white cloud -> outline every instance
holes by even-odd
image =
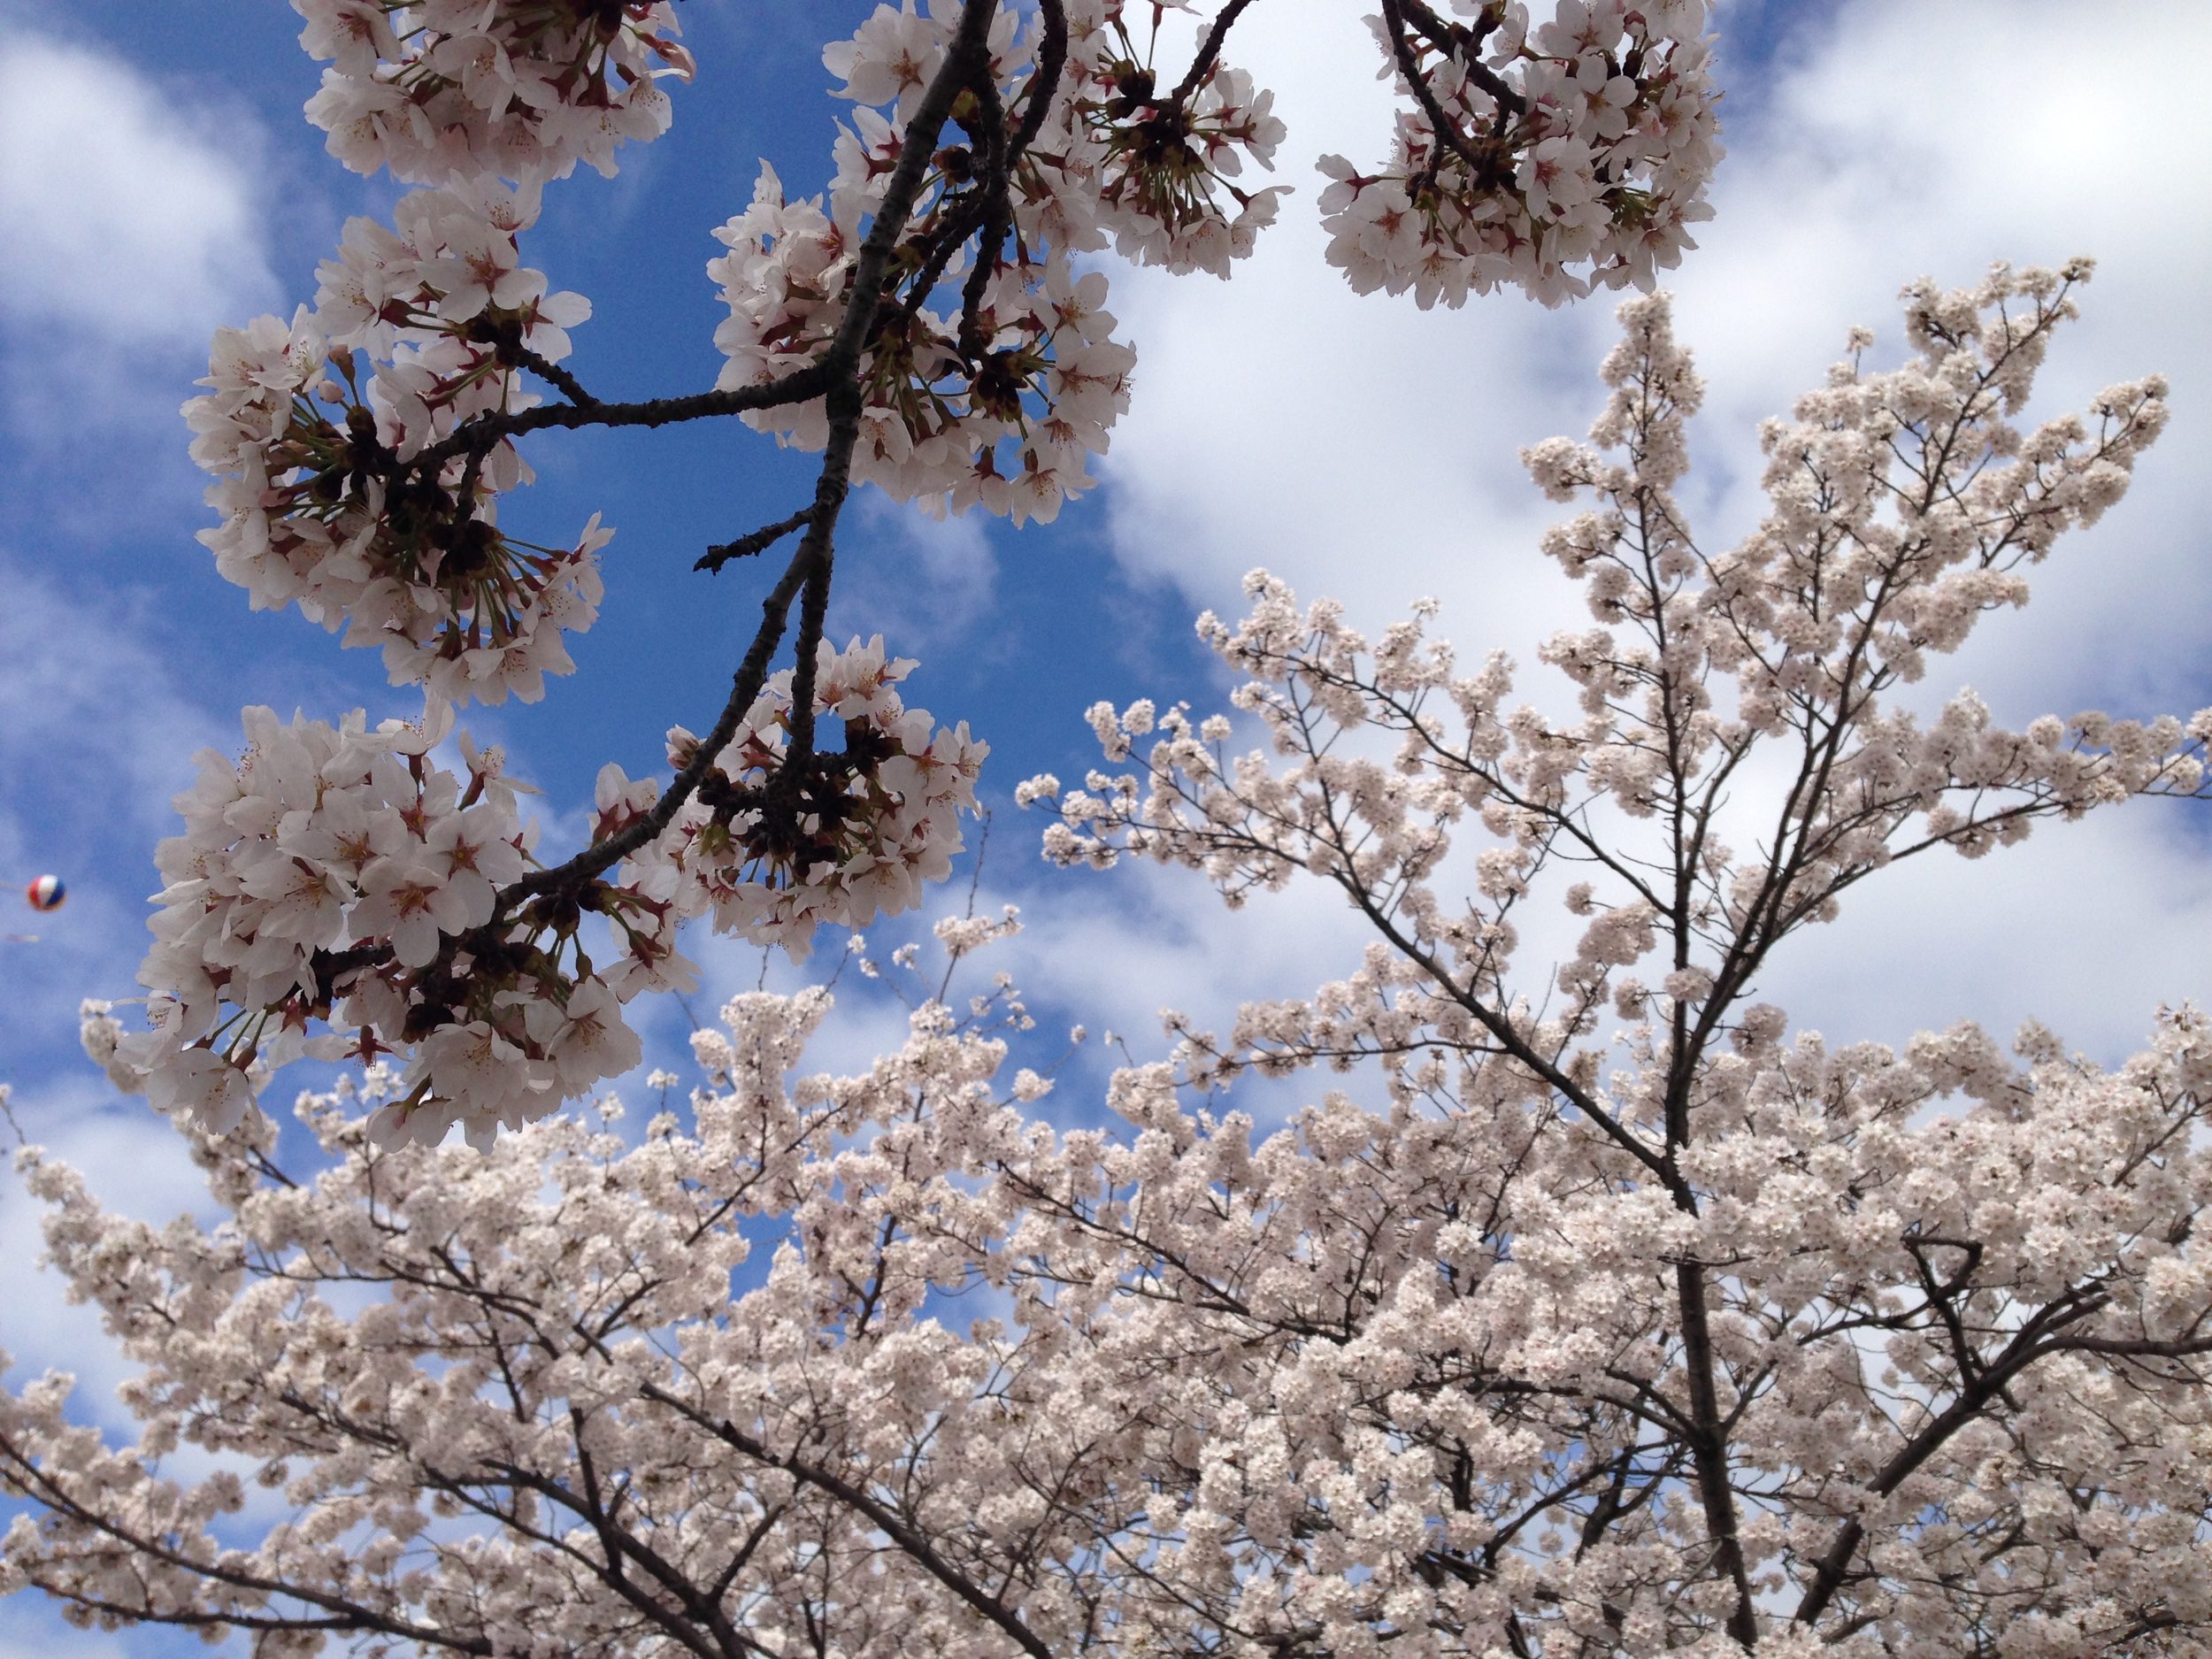
[[[2161,1002],[2212,1000],[2205,941],[2212,933],[2212,841],[2177,820],[2191,807],[2145,801],[2071,825],[2044,824],[2025,845],[1970,862],[1940,849],[1886,872],[1847,898],[1838,923],[1811,929],[1778,956],[1759,993],[1833,1041],[1882,1040],[1972,1019],[2005,1041],[2029,1018],[2050,1026],[2070,1046],[2106,1063],[2142,1048]]]
[[[117,58],[32,34],[9,34],[0,45],[0,214],[9,228],[0,242],[0,308],[17,324],[57,325],[122,343],[196,340],[235,310],[242,296],[266,296],[276,287],[264,255],[259,208],[237,131],[215,142],[193,114]]]
[[[833,599],[828,634],[838,643],[855,633],[885,632],[893,654],[941,650],[971,638],[976,624],[991,610],[997,564],[981,512],[935,519],[918,508],[896,504],[871,490],[857,496],[841,522],[840,547],[857,549],[862,557],[841,562],[844,575]]]
[[[35,933],[38,944],[0,943],[9,995],[0,1005],[0,1041],[19,1056],[57,1031],[73,1031],[75,1006],[82,995],[128,995],[144,942],[142,900],[156,875],[146,855],[154,838],[174,832],[171,796],[191,780],[193,755],[204,745],[236,746],[235,719],[219,720],[197,703],[128,596],[81,592],[68,598],[27,559],[0,549],[0,583],[9,597],[0,611],[0,931]],[[67,906],[47,918],[25,911],[12,884],[50,870],[69,884]]]
[[[44,511],[68,524],[104,527],[137,521],[168,499],[167,480],[186,476],[175,409],[206,363],[206,343],[215,328],[277,307],[284,296],[267,258],[265,136],[248,111],[224,104],[219,88],[180,96],[136,71],[119,56],[42,33],[50,18],[14,9],[0,20],[0,418],[12,442],[10,469],[27,495],[41,489]],[[88,444],[128,446],[136,488],[113,488],[119,457],[103,455],[104,486],[86,488]]]
[[[190,777],[190,757],[219,724],[196,709],[129,597],[81,590],[69,595],[35,571],[32,559],[0,553],[9,602],[0,614],[0,657],[8,666],[0,682],[0,743],[19,752],[18,766],[29,767],[41,755],[58,758],[92,728],[101,730],[101,778],[82,780],[87,795],[71,806],[127,804],[140,833],[168,828],[174,820],[164,787],[180,787]],[[235,741],[235,720],[221,722],[221,735]]]

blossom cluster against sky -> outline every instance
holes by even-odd
[[[1471,657],[1501,645],[1528,666],[1541,634],[1586,621],[1534,545],[1553,509],[1521,475],[1518,446],[1587,425],[1612,319],[1607,298],[1551,312],[1508,296],[1449,312],[1351,295],[1321,262],[1313,156],[1379,156],[1386,121],[1356,12],[1331,0],[1265,0],[1236,40],[1291,127],[1279,174],[1298,194],[1233,283],[1115,273],[1114,309],[1140,355],[1134,396],[1095,493],[1041,529],[929,519],[863,499],[849,523],[833,625],[923,659],[910,698],[993,744],[982,792],[996,810],[981,897],[1022,903],[1030,931],[1004,955],[1046,1027],[1115,1028],[1153,1054],[1163,1004],[1219,1024],[1239,997],[1302,991],[1348,966],[1357,936],[1325,893],[1296,892],[1231,917],[1186,875],[1056,876],[1041,869],[1012,787],[1035,770],[1079,777],[1094,752],[1080,712],[1098,698],[1225,699],[1188,625],[1202,606],[1234,614],[1239,576],[1261,563],[1377,626],[1433,594],[1442,632]],[[296,614],[253,615],[192,539],[207,519],[177,416],[215,326],[304,300],[349,214],[386,212],[398,188],[343,173],[297,113],[317,81],[288,7],[219,0],[0,0],[0,878],[62,873],[69,907],[0,921],[42,941],[0,946],[0,1068],[27,1133],[86,1168],[104,1196],[154,1217],[196,1206],[192,1173],[140,1104],[118,1099],[75,1049],[77,999],[131,991],[157,841],[199,746],[236,749],[240,705],[411,714],[370,652],[343,652]],[[1730,0],[1718,12],[1726,145],[1712,225],[1670,287],[1709,387],[1690,500],[1707,542],[1725,546],[1757,517],[1755,422],[1817,380],[1854,322],[1897,349],[1895,288],[1913,275],[1968,282],[1989,263],[2097,256],[2100,272],[2043,379],[2043,411],[2154,369],[2172,377],[2175,419],[2123,505],[2039,573],[2031,610],[1996,619],[1922,687],[1934,700],[1971,683],[2006,722],[2093,706],[2133,715],[2212,703],[2212,318],[2201,300],[2212,232],[2193,196],[2212,157],[2212,120],[2189,79],[2212,43],[2212,15],[2186,0],[2101,11],[2011,0],[1918,4]],[[1932,859],[1867,887],[1838,925],[1809,936],[1763,993],[1832,1039],[1885,1038],[1975,1017],[2001,1033],[2032,1015],[2101,1059],[2134,1047],[2159,1002],[2212,998],[2212,812],[2144,802],[1975,864]],[[757,603],[746,572],[692,575],[696,554],[795,505],[811,467],[735,426],[545,436],[530,449],[541,478],[515,518],[557,541],[599,511],[615,528],[603,618],[543,703],[471,714],[545,795],[549,839],[572,840],[600,763],[651,772],[664,728],[716,709]],[[819,188],[835,117],[818,51],[870,7],[691,0],[684,17],[703,75],[676,94],[676,129],[607,182],[588,173],[550,189],[531,261],[595,303],[571,365],[603,396],[702,388],[716,371],[710,229],[743,206],[762,155],[800,192]],[[86,1409],[106,1409],[115,1373],[93,1317],[17,1275],[37,1250],[31,1206],[0,1182],[0,1343],[22,1367],[77,1370]],[[847,975],[824,1064],[856,1063],[896,1029],[902,1010]],[[757,951],[712,947],[699,1012],[762,972]],[[47,1611],[0,1603],[0,1659],[47,1642]],[[682,1010],[649,1012],[648,1063],[684,1070]],[[72,1654],[198,1652],[179,1638],[70,1638]],[[1052,1104],[1083,1112],[1080,1066]]]

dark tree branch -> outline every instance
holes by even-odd
[[[271,1630],[342,1630],[372,1632],[416,1642],[424,1647],[489,1657],[495,1651],[492,1642],[390,1616],[331,1593],[313,1590],[249,1572],[221,1559],[204,1561],[194,1558],[156,1536],[130,1530],[120,1522],[78,1502],[58,1479],[4,1434],[0,1434],[0,1469],[6,1471],[5,1481],[36,1503],[134,1554],[198,1578],[259,1597],[288,1597],[320,1610],[321,1618],[184,1609],[162,1609],[110,1604],[63,1588],[40,1586],[59,1598],[132,1620],[206,1629],[232,1626]]]
[[[1481,43],[1493,27],[1486,19],[1474,27],[1450,23],[1421,0],[1397,0],[1405,16],[1440,47],[1451,50],[1459,60],[1469,80],[1490,96],[1506,116],[1517,119],[1527,113],[1526,100],[1480,60]]]
[[[984,148],[981,181],[980,241],[963,292],[959,344],[970,365],[977,364],[990,348],[990,339],[980,320],[987,287],[999,268],[1004,242],[1013,227],[1004,111],[987,71],[977,77],[970,90],[979,107],[975,126]]]
[[[769,665],[786,627],[789,608],[807,579],[816,539],[810,533],[774,588],[761,603],[764,618],[733,680],[732,694],[713,726],[651,810],[613,835],[595,842],[566,863],[527,874],[503,890],[493,926],[522,897],[574,890],[660,833],[700,786],[766,681]]]
[[[587,391],[572,373],[538,353],[526,347],[517,346],[514,354],[516,362],[556,388],[572,403],[581,409],[593,410],[603,407],[600,401]]]
[[[1690,1395],[1689,1449],[1708,1534],[1714,1546],[1719,1563],[1736,1590],[1736,1600],[1725,1624],[1730,1635],[1747,1650],[1757,1645],[1758,1627],[1748,1566],[1743,1549],[1732,1483],[1726,1432],[1723,1426],[1714,1375],[1715,1355],[1706,1298],[1705,1270],[1701,1263],[1686,1262],[1676,1264],[1677,1294],[1682,1328],[1683,1363]],[[1678,1206],[1694,1214],[1694,1203],[1685,1191],[1675,1195]]]
[[[1479,176],[1486,171],[1485,165],[1460,132],[1457,124],[1448,117],[1420,67],[1406,32],[1402,0],[1382,0],[1383,13],[1398,68],[1427,117],[1439,150],[1448,150],[1467,166],[1472,175]]]
[[[768,665],[787,626],[789,604],[804,589],[808,595],[795,649],[793,756],[810,753],[813,657],[826,606],[835,524],[847,494],[862,401],[856,373],[885,294],[891,256],[906,227],[940,134],[958,95],[976,74],[987,72],[987,33],[994,0],[967,0],[949,52],[904,133],[902,153],[860,254],[838,332],[817,362],[770,387],[747,389],[764,393],[815,377],[829,407],[830,432],[804,537],[784,576],[763,603],[764,620],[734,678],[731,697],[692,758],[648,813],[560,865],[530,874],[504,890],[495,923],[525,895],[573,891],[664,830],[709,772],[765,682]],[[543,424],[593,425],[595,411],[575,411],[576,419]],[[744,407],[795,399],[763,397]],[[741,393],[717,393],[706,396],[734,399]]]
[[[712,547],[695,563],[694,570],[718,573],[725,565],[733,560],[757,555],[787,534],[805,526],[810,521],[813,510],[811,506],[800,510],[785,518],[756,530],[731,542]]]
[[[1044,26],[1037,50],[1036,64],[1027,88],[1021,121],[1008,147],[1009,167],[1018,162],[1041,129],[1064,73],[1068,36],[1063,0],[1039,0],[1039,11]]]
[[[629,403],[551,403],[514,412],[494,412],[476,417],[404,465],[431,475],[446,461],[478,449],[488,449],[501,438],[548,428],[616,427],[656,427],[696,419],[804,402],[822,395],[833,374],[841,367],[849,369],[851,358],[837,361],[833,349],[783,378],[757,385]]]
[[[1184,77],[1165,102],[1168,107],[1181,110],[1215,70],[1227,34],[1253,0],[1229,0],[1215,16]]]
[[[1900,1448],[1866,1486],[1868,1494],[1886,1497],[1967,1424],[1976,1418],[2013,1379],[2046,1355],[2070,1349],[2104,1352],[2189,1346],[2199,1351],[2212,1350],[2212,1341],[2199,1345],[2124,1343],[2114,1339],[2058,1336],[2063,1327],[2099,1311],[2108,1300],[2103,1294],[2072,1296],[2042,1309],[2022,1327],[2000,1356],[1962,1387],[1950,1403]],[[1844,1581],[1865,1529],[1856,1517],[1845,1521],[1819,1560],[1793,1618],[1802,1624],[1815,1624]]]

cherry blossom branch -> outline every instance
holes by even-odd
[[[840,357],[833,347],[809,365],[775,380],[761,384],[626,403],[602,402],[546,403],[523,411],[491,412],[474,418],[446,438],[424,449],[408,465],[423,475],[433,474],[444,462],[493,445],[501,439],[547,429],[649,428],[808,402],[822,395],[840,368],[849,368],[857,349]]]
[[[1051,1649],[1000,1598],[988,1594],[952,1564],[923,1535],[872,1494],[834,1473],[794,1454],[780,1454],[726,1419],[715,1419],[657,1385],[648,1382],[641,1391],[643,1396],[681,1414],[726,1444],[757,1462],[780,1471],[830,1496],[868,1521],[925,1571],[1034,1659],[1056,1659]]]
[[[2040,1358],[2078,1344],[2055,1337],[2062,1327],[2098,1312],[2108,1301],[2104,1295],[2090,1295],[2070,1302],[2062,1301],[2037,1311],[2012,1339],[2002,1354],[1970,1381],[1966,1379],[1949,1405],[1935,1415],[1865,1484],[1864,1490],[1874,1496],[1886,1496],[1963,1427],[1974,1420],[2005,1386]],[[1814,1575],[1792,1617],[1795,1624],[1815,1624],[1843,1582],[1864,1531],[1863,1522],[1855,1517],[1843,1523],[1815,1567]],[[2212,1351],[2211,1339],[2196,1351]]]
[[[1444,742],[1442,733],[1409,702],[1368,681],[1340,673],[1316,657],[1254,653],[1256,662],[1273,661],[1304,679],[1356,695],[1394,718],[1389,728],[1417,741],[1438,765],[1481,780],[1484,787],[1518,810],[1542,817],[1581,848],[1581,855],[1602,867],[1655,908],[1663,908],[1659,895],[1621,855],[1601,841],[1577,811],[1541,801],[1516,789],[1510,780],[1499,769]]]
[[[904,229],[954,97],[972,88],[995,113],[987,135],[992,161],[985,175],[984,200],[1005,201],[1009,166],[1025,152],[1048,113],[1064,65],[1067,28],[1059,0],[1043,7],[1046,25],[1022,126],[1008,143],[987,65],[965,13],[945,64],[909,126],[900,164],[895,170],[868,240],[879,250],[872,265],[865,245],[851,286],[844,321],[826,353],[798,371],[763,384],[630,403],[604,403],[587,392],[571,373],[515,341],[501,342],[501,357],[528,367],[561,390],[569,402],[524,411],[495,411],[477,417],[414,458],[411,465],[426,478],[456,455],[477,455],[499,440],[547,428],[657,426],[812,401],[857,363],[874,319],[875,303],[884,287],[886,259]],[[980,223],[991,222],[985,209],[958,216],[937,256],[940,264]]]
[[[994,0],[966,0],[954,42],[910,123],[902,153],[859,257],[845,314],[832,343],[806,373],[817,374],[830,406],[831,432],[800,547],[783,577],[763,602],[764,619],[733,680],[732,694],[714,726],[650,810],[615,835],[598,841],[559,865],[523,878],[502,896],[503,914],[520,896],[568,891],[597,875],[661,833],[712,768],[764,684],[794,598],[806,593],[795,664],[795,754],[802,758],[811,752],[813,647],[819,642],[826,605],[835,524],[848,491],[862,402],[855,374],[885,284],[890,256],[904,229],[939,134],[956,100],[982,64]]]
[[[1504,1014],[1486,1003],[1397,925],[1348,872],[1333,872],[1332,878],[1380,933],[1404,958],[1420,967],[1453,1002],[1474,1017],[1489,1032],[1505,1051],[1580,1112],[1609,1139],[1672,1189],[1682,1180],[1667,1158],[1652,1150],[1597,1102],[1594,1096],[1532,1046]]]
[[[1439,48],[1456,58],[1468,79],[1495,100],[1503,114],[1517,119],[1527,112],[1526,100],[1480,61],[1481,43],[1494,27],[1494,14],[1487,8],[1472,27],[1448,22],[1421,0],[1392,0]]]
[[[7,1481],[49,1511],[65,1517],[97,1536],[111,1539],[131,1554],[198,1578],[265,1597],[288,1597],[321,1609],[325,1618],[296,1620],[236,1609],[214,1613],[196,1609],[139,1607],[107,1601],[66,1585],[40,1586],[59,1598],[124,1618],[202,1629],[234,1625],[250,1629],[365,1630],[414,1641],[423,1646],[488,1658],[496,1651],[490,1641],[391,1617],[331,1593],[242,1571],[225,1562],[196,1560],[154,1535],[137,1532],[110,1515],[82,1504],[4,1429],[0,1429],[0,1468],[5,1468]]]
[[[708,1659],[735,1659],[744,1654],[772,1655],[773,1651],[736,1627],[714,1597],[704,1593],[683,1572],[632,1529],[619,1525],[601,1494],[595,1462],[583,1444],[583,1416],[572,1407],[569,1413],[585,1492],[581,1495],[558,1481],[519,1465],[495,1460],[487,1464],[512,1488],[535,1493],[569,1511],[591,1528],[605,1555],[604,1563],[586,1563],[666,1633]],[[654,1597],[632,1586],[620,1566],[625,1560],[635,1563],[677,1602],[687,1622],[712,1634],[715,1648],[702,1646]]]
[[[569,891],[609,869],[627,854],[658,836],[702,783],[766,680],[770,663],[781,640],[790,606],[812,575],[818,546],[828,539],[826,528],[818,536],[810,518],[809,536],[760,605],[764,618],[733,679],[731,695],[689,763],[680,770],[649,810],[611,836],[597,841],[563,864],[528,874],[504,889],[500,908],[503,913],[522,897]]]
[[[977,104],[976,124],[984,146],[978,230],[980,234],[973,265],[963,287],[959,343],[962,352],[971,362],[979,361],[989,349],[990,341],[982,321],[987,288],[1000,269],[1005,241],[1013,229],[1010,153],[1004,110],[988,73],[974,77],[969,89]]]
[[[1381,0],[1382,12],[1399,71],[1427,118],[1439,155],[1447,150],[1458,157],[1476,178],[1483,178],[1492,168],[1467,142],[1456,125],[1447,116],[1416,58],[1406,32],[1403,0]]]
[[[1832,714],[1822,720],[1812,702],[1807,702],[1806,757],[1783,803],[1766,876],[1747,923],[1717,976],[1717,986],[1724,991],[1745,983],[1788,924],[1778,919],[1778,906],[1805,865],[1819,852],[1816,818],[1803,804],[1824,797],[1847,736],[1882,682],[1871,677],[1855,703],[1852,694],[1889,606],[1902,587],[1916,549],[1910,543],[1880,563],[1880,577],[1857,618],[1842,665],[1835,676],[1836,703]],[[1949,468],[1973,411],[1993,399],[2011,352],[1982,366],[1975,381],[1929,446],[1932,457],[1917,468],[1921,493],[1907,505],[1914,520],[1924,520],[1943,494],[1956,494],[1949,480]],[[2066,297],[2075,280],[2070,269],[2048,298],[2038,300],[2036,319],[2012,349],[2032,349],[2061,317],[2070,313]],[[1718,994],[1708,1002],[1691,1045],[1699,1047],[1709,1036],[1726,995]],[[1995,560],[2009,542],[2009,532],[1982,555],[1985,565]],[[1797,822],[1793,849],[1786,857],[1780,849],[1793,843],[1789,826]],[[2113,442],[2108,438],[2098,447],[2097,458],[2102,460]]]

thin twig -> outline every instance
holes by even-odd
[[[771,525],[765,526],[730,542],[712,547],[695,563],[694,570],[718,573],[727,562],[761,553],[785,535],[807,525],[811,519],[813,509],[810,506]]]
[[[837,366],[833,354],[829,353],[778,380],[745,387],[630,403],[550,403],[519,411],[494,411],[474,418],[436,444],[427,447],[409,465],[432,473],[445,461],[478,448],[488,449],[501,438],[548,428],[657,426],[700,419],[805,402],[823,394]]]
[[[529,348],[518,346],[513,354],[517,363],[558,389],[574,405],[584,410],[595,410],[603,407],[599,400],[586,390],[573,374]]]
[[[764,620],[733,680],[732,694],[716,723],[697,747],[691,759],[649,811],[615,834],[597,841],[563,864],[528,874],[504,889],[491,925],[495,926],[520,897],[572,889],[596,876],[660,833],[701,784],[766,681],[769,663],[781,640],[792,602],[796,598],[809,572],[810,538],[795,556],[783,576],[762,603]]]

